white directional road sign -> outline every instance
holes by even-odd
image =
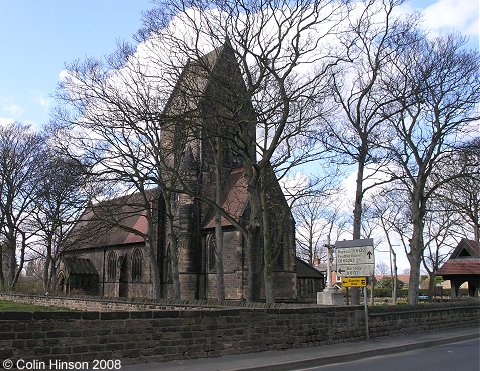
[[[363,240],[337,241],[335,245],[336,249],[336,266],[337,274],[341,277],[352,277],[373,276],[375,267],[374,258],[373,239],[365,239]]]

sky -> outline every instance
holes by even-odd
[[[52,94],[54,94],[61,71],[65,69],[65,64],[86,57],[100,57],[107,55],[115,50],[117,40],[133,41],[132,36],[141,25],[141,11],[150,9],[152,5],[149,0],[16,0],[0,0],[0,121],[17,121],[31,124],[37,128],[48,121],[49,111],[53,104]]]
[[[0,0],[0,124],[16,121],[29,124],[38,129],[49,120],[49,111],[53,105],[53,96],[61,73],[65,68],[65,64],[88,57],[100,58],[114,51],[117,40],[133,41],[132,37],[141,25],[141,12],[153,7],[151,0]],[[479,2],[475,0],[430,0],[428,1],[410,1],[405,4],[406,9],[421,11],[425,19],[425,26],[429,28],[433,34],[455,30],[470,37],[470,47],[479,49]]]

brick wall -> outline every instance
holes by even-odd
[[[114,312],[0,312],[0,359],[14,359],[36,360],[40,362],[48,362],[53,359],[71,362],[78,361],[91,361],[95,359],[122,359],[122,364],[217,356],[268,350],[297,348],[360,340],[365,338],[363,307],[305,307],[274,309],[239,308],[235,309],[208,309]],[[480,317],[478,302],[404,307],[372,308],[370,315],[370,337],[424,331],[428,329],[452,327],[477,324]]]

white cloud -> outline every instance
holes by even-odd
[[[4,100],[5,101],[0,101],[0,112],[3,112],[14,116],[23,113],[23,108],[16,104],[12,102]]]
[[[474,0],[440,0],[426,7],[422,12],[425,27],[430,30],[437,32],[451,31],[455,30],[469,36],[479,37],[479,30],[478,26],[479,22],[479,2]]]
[[[43,108],[48,110],[50,108],[52,100],[48,97],[46,97],[42,94],[37,92],[33,98],[33,100],[34,102],[39,105]]]
[[[286,195],[294,194],[303,190],[309,185],[310,181],[309,177],[305,174],[299,171],[292,176],[287,176],[282,178],[279,182],[283,190]]]
[[[0,117],[0,126],[6,126],[14,123],[16,121],[10,118],[8,118]]]

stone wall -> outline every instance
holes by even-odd
[[[123,364],[180,359],[214,357],[231,354],[306,347],[327,344],[365,340],[364,312],[362,307],[354,306],[335,307],[305,307],[274,309],[237,308],[233,309],[207,309],[113,312],[0,312],[0,359],[20,359],[47,363],[53,359],[69,362],[91,362],[96,359],[120,359]],[[381,308],[372,308],[370,315],[370,337],[411,333],[433,329],[478,324],[480,313],[478,302],[434,305],[404,306]]]
[[[98,312],[51,312],[47,313],[5,312],[0,315],[0,359],[35,359],[41,362],[48,362],[53,358],[68,362],[79,361],[92,361],[96,359],[121,359],[124,364],[152,361],[221,356],[221,355],[303,347],[356,340],[363,338],[362,313],[357,310],[343,307],[327,311],[312,309],[305,311],[271,309],[267,310],[245,309],[229,309],[214,311],[197,310],[187,311]]]
[[[0,300],[12,301],[22,303],[73,309],[82,311],[103,312],[133,311],[154,310],[176,310],[201,308],[205,308],[205,305],[187,304],[171,304],[167,302],[155,302],[151,300],[139,301],[131,301],[127,300],[90,297],[72,297],[32,295],[6,294],[0,293]]]
[[[446,303],[420,304],[415,306],[403,305],[394,307],[390,306],[374,307],[369,309],[369,327],[371,335],[374,337],[408,334],[447,328],[469,326],[477,326],[480,321],[480,301],[474,300],[461,301]]]

